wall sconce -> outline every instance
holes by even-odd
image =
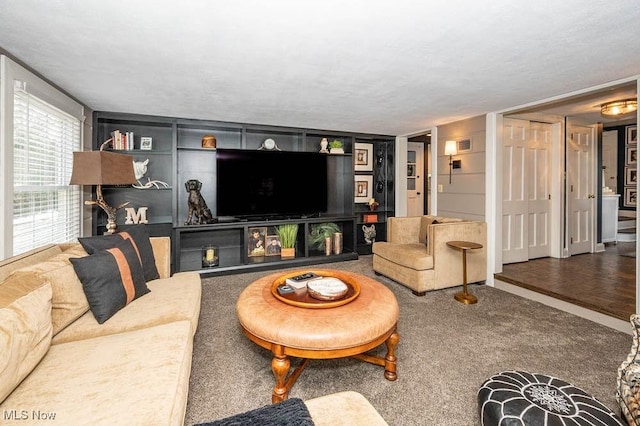
[[[96,185],[96,200],[89,200],[85,201],[85,205],[97,205],[103,209],[107,215],[107,232],[104,234],[111,234],[115,232],[116,228],[116,211],[128,204],[128,202],[115,207],[109,206],[103,198],[102,185],[122,185],[133,184],[137,182],[134,174],[133,165],[133,156],[117,153],[104,151],[105,146],[112,142],[112,138],[102,144],[99,151],[95,151],[73,152],[73,165],[70,185]]]
[[[449,182],[451,185],[451,176],[452,168],[457,168],[455,169],[461,168],[461,160],[452,160],[452,156],[457,154],[457,141],[453,140],[447,140],[445,144],[444,154],[449,156],[450,181]]]

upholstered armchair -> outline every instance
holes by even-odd
[[[617,379],[617,387],[616,398],[622,414],[630,426],[635,426],[640,425],[640,354],[638,353],[640,337],[640,315],[634,314],[630,319],[633,329],[633,337],[631,350],[626,359],[621,364],[618,370]]]

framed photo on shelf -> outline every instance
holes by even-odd
[[[637,131],[637,125],[632,125],[634,126],[627,126],[626,129],[626,144],[628,145],[633,144],[637,144],[638,140]]]
[[[637,189],[634,187],[625,187],[625,191],[624,206],[627,207],[636,207],[637,203]]]
[[[281,244],[279,236],[275,235],[266,235],[266,241],[265,256],[281,256]]]
[[[248,229],[248,234],[247,253],[249,257],[256,257],[265,255],[265,240],[267,232],[267,227],[253,227]]]
[[[633,165],[637,164],[637,150],[638,150],[637,146],[627,146],[626,151],[626,164],[629,165]]]
[[[152,150],[152,137],[141,137],[140,148],[142,150]]]
[[[369,199],[373,197],[373,175],[355,175],[354,182],[354,203],[367,203]]]
[[[636,185],[637,179],[637,168],[633,168],[625,167],[625,185]]]
[[[354,154],[354,162],[355,160],[354,169],[356,171],[373,171],[373,144],[363,143],[355,143]]]

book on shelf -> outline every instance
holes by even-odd
[[[124,132],[124,133],[119,130],[115,130],[111,133],[113,150],[134,150],[134,132]]]
[[[363,217],[364,222],[367,223],[373,223],[378,221],[378,217],[377,214],[364,214]]]
[[[308,282],[322,277],[312,272],[307,272],[302,274],[287,278],[285,282],[292,287],[297,290],[305,288]]]

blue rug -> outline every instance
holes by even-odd
[[[291,398],[279,403],[269,405],[229,417],[211,422],[198,424],[197,426],[278,426],[313,426],[314,424],[306,406],[302,400],[298,398]]]

